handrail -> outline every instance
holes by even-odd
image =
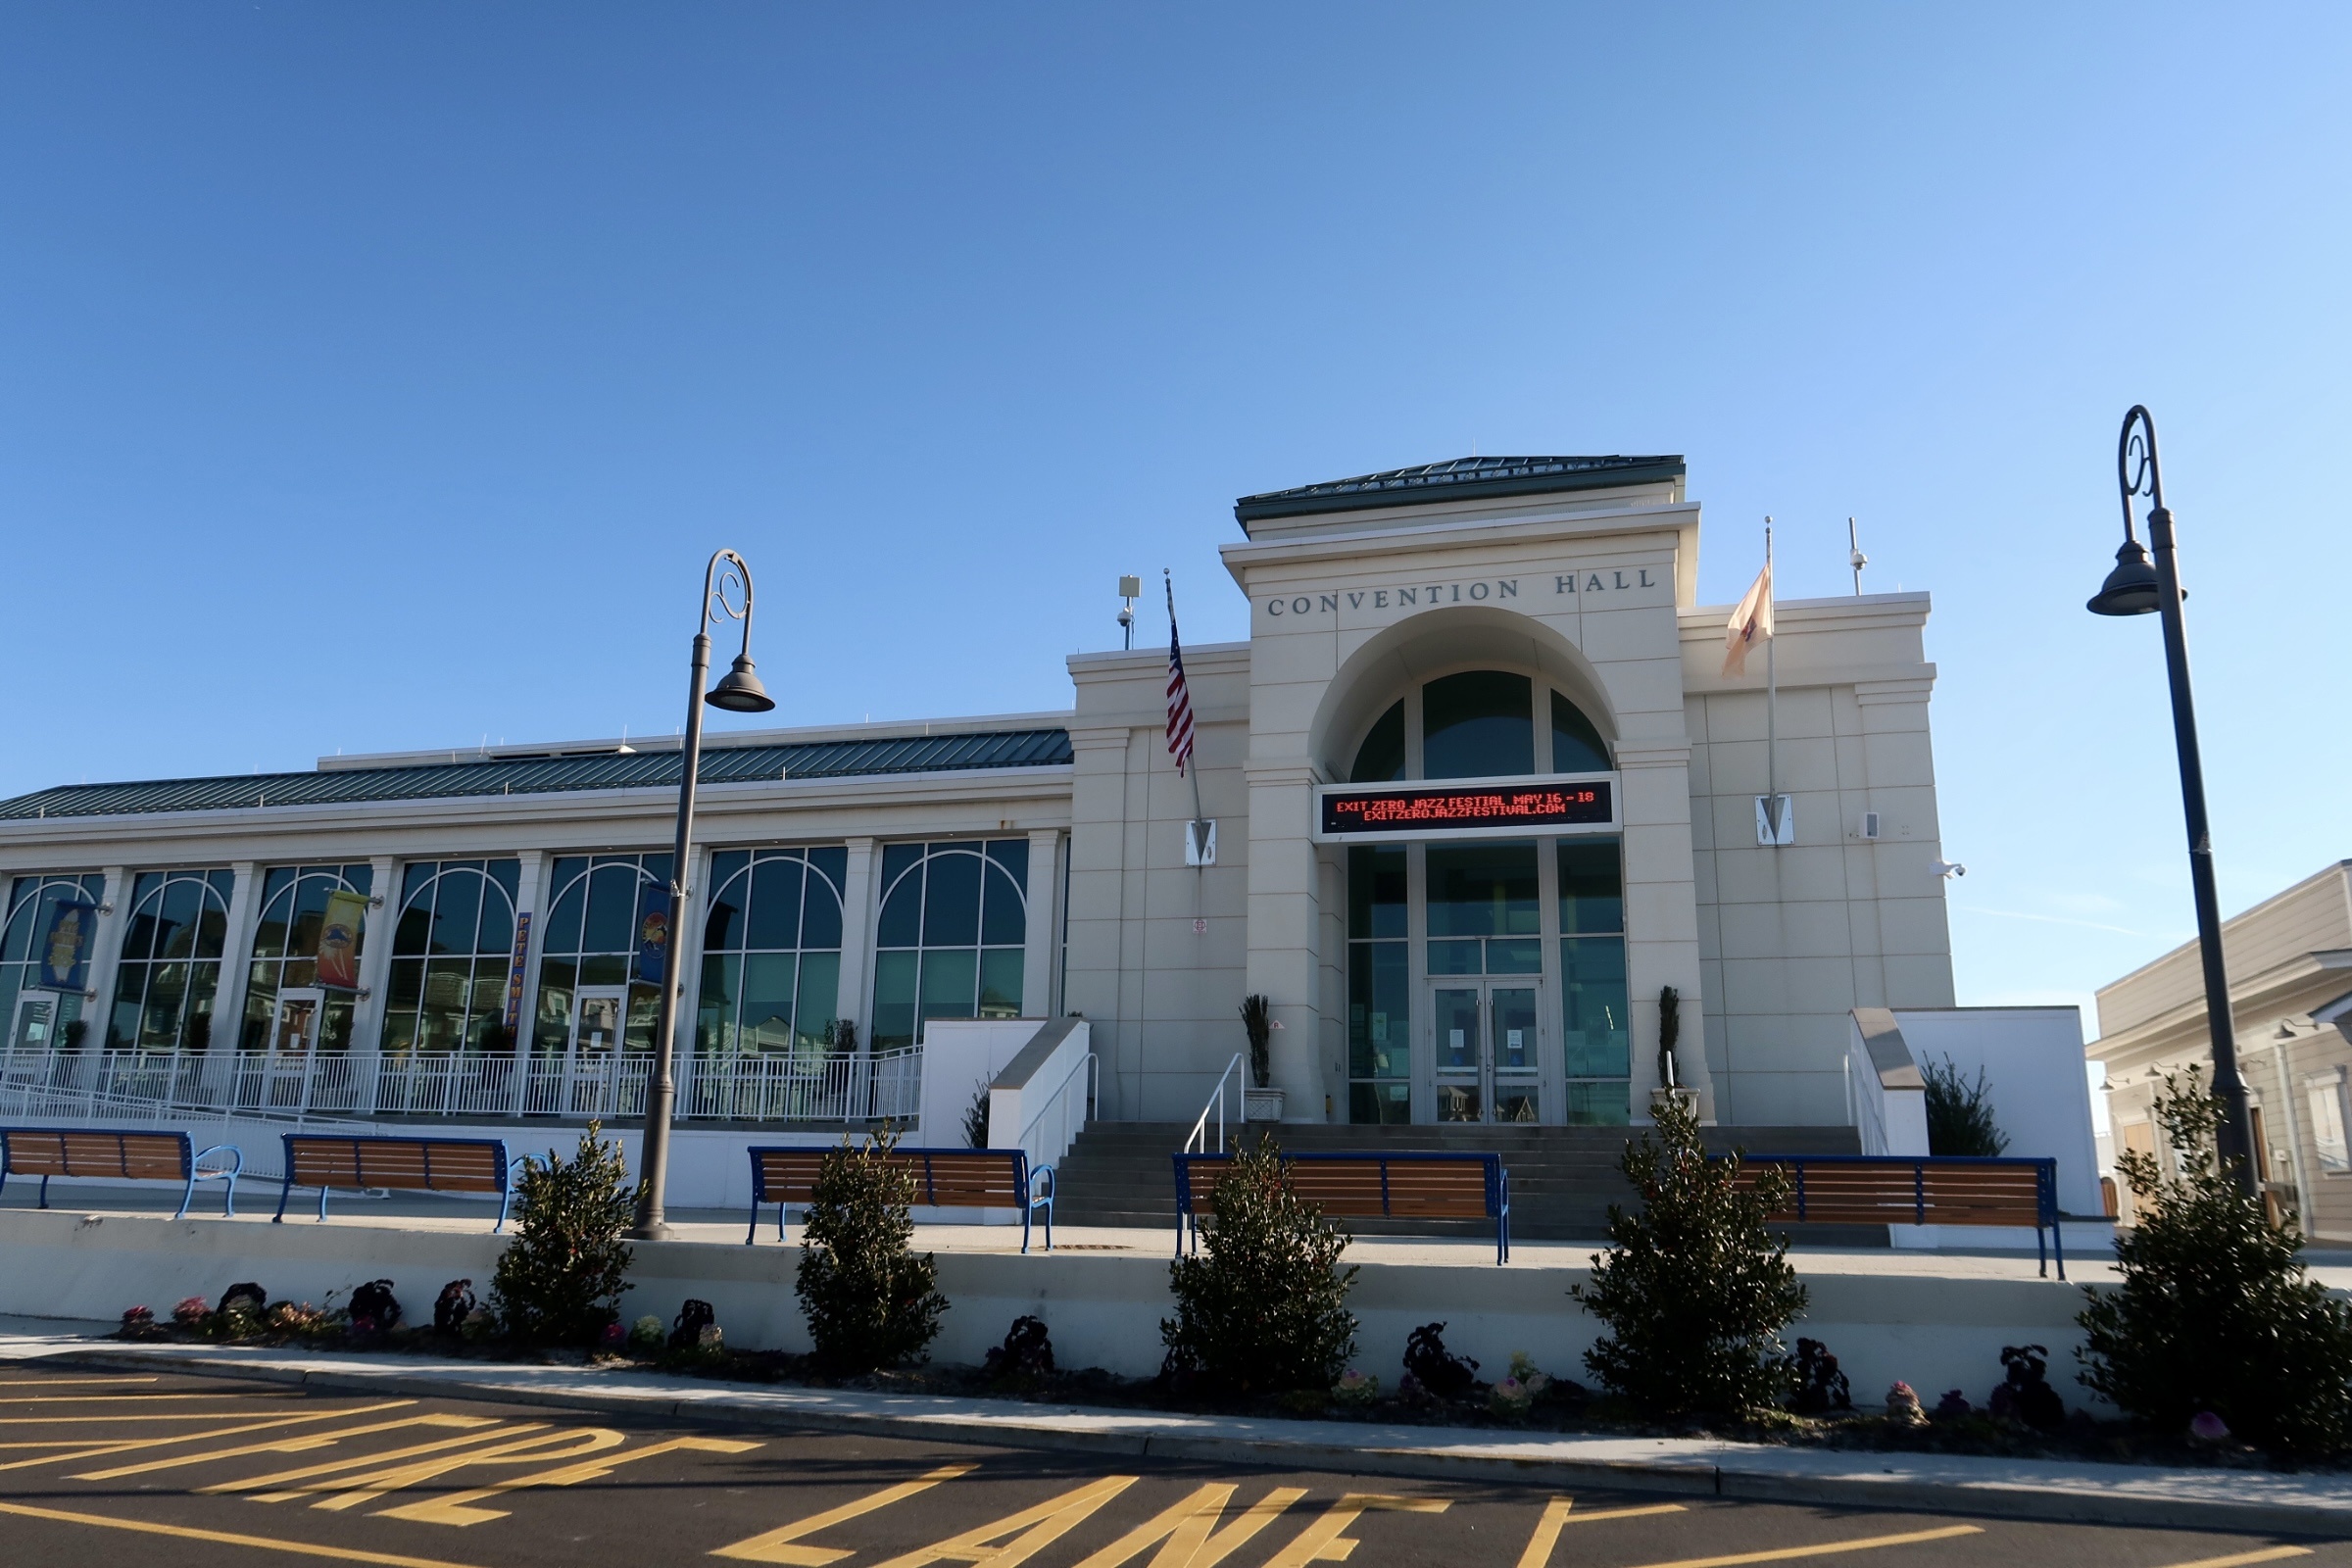
[[[1060,1108],[1065,1118],[1065,1134],[1067,1112],[1062,1101],[1071,1082],[1083,1071],[1094,1075],[1098,1074],[1096,1054],[1088,1051],[1070,1069],[1023,1129],[1014,1144],[1024,1151],[1031,1149],[1031,1136],[1053,1110]],[[1084,1103],[1090,1120],[1098,1092],[1099,1076],[1091,1076]]]
[[[1227,1082],[1238,1079],[1243,1067],[1244,1055],[1238,1052],[1221,1075],[1183,1148],[1185,1154],[1206,1152],[1205,1137],[1207,1120],[1213,1109],[1217,1117],[1217,1152],[1224,1152],[1226,1119],[1225,1110]]]

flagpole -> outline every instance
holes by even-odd
[[[1767,647],[1767,707],[1768,710],[1767,796],[1767,816],[1775,846],[1779,844],[1782,827],[1781,797],[1777,787],[1777,635],[1768,635],[1765,640]],[[1765,520],[1767,600],[1764,609],[1767,615],[1771,614],[1771,603],[1777,592],[1777,585],[1772,578],[1773,555],[1773,519],[1769,514]]]
[[[1189,775],[1196,803],[1196,823],[1207,820],[1201,803],[1198,760],[1196,755],[1193,767],[1183,770]],[[1171,625],[1171,645],[1175,644],[1177,636],[1172,585],[1172,576],[1168,568],[1163,567],[1163,584],[1165,588],[1167,609]]]

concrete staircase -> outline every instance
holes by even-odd
[[[1278,1144],[1290,1151],[1436,1150],[1499,1152],[1509,1175],[1514,1240],[1603,1240],[1609,1203],[1632,1203],[1633,1193],[1616,1167],[1627,1138],[1639,1131],[1620,1128],[1420,1125],[1381,1127],[1288,1124],[1276,1128]],[[1057,1167],[1056,1221],[1064,1224],[1175,1228],[1171,1156],[1192,1129],[1186,1124],[1096,1121],[1085,1127]],[[1740,1147],[1756,1153],[1859,1153],[1852,1127],[1715,1127],[1706,1133],[1710,1150]],[[1485,1222],[1349,1220],[1358,1235],[1491,1235]],[[1885,1228],[1803,1226],[1790,1228],[1799,1243],[1851,1247],[1887,1245]]]

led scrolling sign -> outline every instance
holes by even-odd
[[[1317,840],[1342,841],[1405,836],[1424,838],[1509,836],[1545,832],[1609,830],[1616,826],[1614,779],[1606,775],[1535,781],[1523,779],[1399,786],[1326,785],[1317,791]]]

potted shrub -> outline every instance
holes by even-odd
[[[1250,1122],[1280,1122],[1284,1109],[1284,1091],[1271,1086],[1270,1035],[1274,1026],[1268,999],[1262,994],[1250,994],[1239,1007],[1249,1044],[1249,1080],[1244,1089],[1244,1118]]]
[[[1654,1123],[1660,1106],[1669,1102],[1679,1104],[1693,1118],[1697,1113],[1697,1096],[1695,1091],[1682,1086],[1675,1050],[1679,1037],[1679,991],[1670,985],[1661,988],[1659,996],[1659,1026],[1656,1061],[1659,1085],[1651,1091],[1652,1119]]]

